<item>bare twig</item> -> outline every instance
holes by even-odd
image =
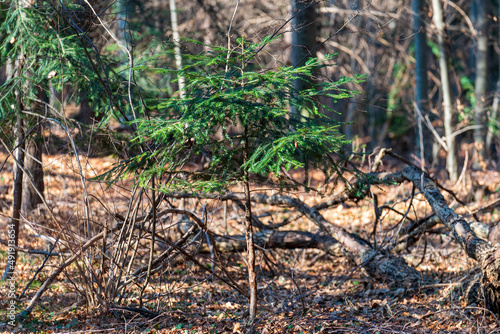
[[[46,251],[34,249],[20,248],[22,247],[10,245],[11,248],[12,247],[16,248],[18,252],[37,255],[54,256],[68,256],[72,254],[70,253],[64,253],[58,252]],[[2,239],[0,239],[0,243],[6,246],[9,246],[8,242]]]
[[[79,248],[71,257],[67,259],[52,272],[44,282],[33,297],[26,308],[22,311],[16,314],[16,319],[22,319],[29,315],[43,294],[61,272],[79,258],[82,253],[84,252],[96,242],[102,238],[106,234],[103,230],[102,232],[96,235]],[[109,232],[112,232],[117,230],[121,227],[120,224],[116,224],[115,226],[111,228]]]

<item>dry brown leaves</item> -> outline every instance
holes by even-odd
[[[258,261],[259,287],[259,299],[272,313],[261,308],[254,328],[257,333],[490,333],[498,331],[498,322],[494,316],[477,305],[467,306],[455,291],[459,284],[476,273],[476,264],[470,261],[441,227],[423,237],[420,242],[401,255],[424,274],[432,276],[437,285],[417,290],[406,290],[397,284],[367,277],[363,271],[356,269],[344,259],[331,257],[316,250],[269,250],[259,253]],[[146,293],[152,296],[160,291],[163,295],[144,305],[161,314],[152,320],[133,315],[106,313],[102,308],[88,309],[82,297],[76,290],[72,278],[77,276],[76,267],[70,267],[46,293],[32,315],[14,327],[0,327],[6,333],[106,332],[149,333],[246,333],[251,327],[246,323],[247,299],[189,262],[178,263],[161,281],[154,281]],[[46,171],[46,199],[60,221],[77,224],[82,215],[81,185],[75,159],[64,155],[44,156]],[[375,216],[372,200],[365,200],[358,203],[349,203],[323,211],[325,218],[367,238],[372,230]],[[98,219],[106,216],[107,211],[124,214],[132,181],[128,180],[108,190],[103,184],[87,182],[88,191],[100,199],[105,207],[96,201],[90,202],[94,217]],[[47,233],[56,228],[45,209],[41,208],[27,219],[23,226],[31,225],[31,231],[23,227],[20,246],[29,249],[45,249],[46,245],[34,236],[35,231]],[[8,163],[0,173],[0,186],[9,188],[0,194],[0,238],[6,240],[6,227],[12,201],[12,168]],[[388,203],[397,211],[404,212],[408,209],[411,186],[405,185],[397,187],[380,187],[373,190],[379,197],[379,203]],[[22,253],[17,266],[18,277],[16,290],[18,295],[43,261],[43,256]],[[378,243],[388,243],[396,237],[401,216],[392,211],[383,211],[377,236]],[[498,173],[484,173],[471,176],[479,184],[488,184],[480,203],[472,203],[468,210],[473,210],[496,197],[496,187],[500,180]],[[240,285],[245,286],[245,265],[242,254],[234,254],[226,258],[228,271]],[[22,300],[16,302],[16,308],[22,309],[52,269],[62,261],[59,257],[52,257]],[[87,176],[93,176],[109,169],[116,160],[110,157],[88,159],[81,157]],[[408,213],[408,219],[417,219],[429,214],[430,210],[421,196],[417,194]],[[215,210],[221,203],[209,202],[208,207],[215,212],[209,219],[209,225],[215,232],[224,233],[219,210]],[[317,228],[307,220],[300,219],[285,228],[311,231]],[[493,223],[499,219],[499,212],[493,209],[479,214],[482,222]],[[302,192],[297,197],[311,206],[325,199]],[[454,189],[462,197],[473,191],[465,181]],[[242,233],[236,218],[229,221],[229,234]],[[0,298],[0,311],[2,320],[8,302],[6,298]],[[0,271],[4,268],[5,246],[0,245]],[[281,208],[271,208],[277,212],[273,219],[289,214]],[[255,212],[261,214],[270,211],[269,207],[257,206]],[[0,295],[6,296],[8,291],[4,283],[0,283]],[[466,213],[467,209],[453,203],[450,196],[449,203],[456,205],[459,212]],[[133,306],[136,301],[132,298],[125,302]],[[200,257],[200,261],[208,264],[208,257]],[[263,222],[270,222],[270,217],[262,217]],[[76,232],[79,226],[71,226]]]

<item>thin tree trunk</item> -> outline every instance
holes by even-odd
[[[0,85],[2,85],[6,82],[7,78],[7,65],[5,64],[1,66],[0,67]]]
[[[492,146],[495,133],[498,137],[500,127],[499,126],[499,121],[498,117],[500,108],[500,75],[499,73],[496,88],[496,89],[492,105],[491,117],[492,121],[493,119],[494,125],[491,130],[488,131],[486,138],[486,149],[491,149],[494,153],[495,151],[492,147]],[[498,158],[500,152],[496,151],[496,157]]]
[[[436,27],[439,51],[439,60],[444,112],[444,125],[446,140],[448,148],[447,159],[447,171],[451,180],[458,180],[458,164],[457,160],[455,139],[452,135],[454,131],[454,124],[452,106],[451,90],[449,78],[448,63],[448,58],[445,45],[444,32],[443,15],[440,0],[432,0],[433,12],[433,21]]]
[[[17,120],[17,149],[15,150],[16,160],[14,163],[14,183],[13,206],[13,211],[11,220],[8,226],[9,244],[13,243],[15,247],[9,247],[6,267],[3,275],[2,280],[10,279],[14,273],[17,261],[17,256],[18,252],[17,249],[19,238],[20,212],[21,208],[23,187],[23,178],[24,148],[24,139],[23,121],[20,115],[18,113]]]
[[[247,169],[245,168],[244,174],[245,208],[245,233],[247,245],[247,263],[249,288],[250,292],[249,313],[249,322],[253,323],[256,317],[257,301],[257,282],[255,268],[255,248],[252,224],[251,201],[251,196],[249,182],[249,174]],[[245,140],[244,145],[244,162],[247,163],[249,156],[249,148],[247,127],[245,124],[244,135]]]
[[[486,135],[488,131],[488,123],[486,111],[488,104],[486,100],[486,96],[488,81],[488,24],[487,11],[488,1],[480,0],[474,0],[476,8],[475,27],[477,34],[476,38],[475,61],[476,68],[475,79],[475,94],[476,102],[474,114],[475,125],[480,125],[483,127],[474,129],[474,139],[479,156],[484,161],[486,157],[487,150],[485,146]]]
[[[500,70],[497,74],[497,81],[495,94],[492,106],[491,117],[495,125],[494,126],[493,131],[488,131],[486,139],[486,148],[487,150],[491,149],[493,143],[494,133],[498,136],[500,127],[498,122],[499,122],[498,118],[500,106]],[[500,27],[499,25],[498,37],[497,42],[500,47]],[[500,155],[500,152],[496,151],[497,159]],[[500,15],[500,7],[499,5],[497,15]],[[500,54],[497,62],[500,64]]]
[[[174,51],[177,70],[180,72],[182,69],[182,60],[180,38],[179,36],[177,14],[175,0],[170,0],[170,10],[172,30],[172,36],[174,44]],[[177,78],[179,92],[179,96],[184,99],[185,93],[184,88],[185,84],[184,75],[179,74]]]
[[[43,203],[42,197],[44,190],[44,184],[42,158],[42,146],[43,142],[41,128],[37,125],[35,125],[38,120],[31,115],[26,122],[26,126],[36,126],[34,133],[26,144],[26,152],[24,158],[24,169],[27,174],[23,177],[22,207],[22,211],[27,213],[33,210],[38,204]],[[44,109],[49,102],[48,93],[47,95],[48,85],[47,80],[43,80],[36,89],[38,90],[37,97],[41,102],[30,102],[30,110],[43,114]],[[28,0],[19,1],[19,5],[25,8],[32,7],[37,5],[34,1]],[[31,83],[26,85],[24,95],[29,96],[27,90],[34,89],[27,85],[34,85]],[[28,71],[27,76],[33,75]],[[29,30],[24,33],[31,33]],[[33,182],[29,182],[30,178]]]
[[[353,123],[355,119],[356,115],[356,106],[357,98],[358,97],[354,96],[350,98],[349,103],[348,109],[345,117],[345,121],[346,123],[344,127],[344,131],[346,139],[351,140],[353,140],[355,136],[353,129]],[[356,61],[353,56],[350,64],[352,74],[353,73],[355,73],[356,69]]]
[[[387,114],[385,113],[385,109],[378,105],[380,100],[377,89],[371,80],[368,84],[368,105],[369,123],[369,127],[368,132],[371,139],[369,143],[369,149],[374,150],[378,146],[385,147],[384,142],[386,138],[381,136],[381,126],[386,123]],[[375,62],[373,62],[373,66],[372,69],[375,68]],[[376,55],[371,55],[371,57],[376,57]]]
[[[423,115],[429,114],[427,102],[428,102],[427,92],[428,88],[427,73],[427,56],[428,52],[425,19],[428,9],[424,0],[413,0],[413,26],[416,66],[415,70],[416,78],[416,88],[415,97],[417,106]],[[420,138],[420,132],[417,131],[417,156],[421,159],[428,161],[432,160],[432,150],[425,150],[424,148],[428,148],[432,146],[432,136],[426,127],[422,127],[422,138]],[[423,149],[424,156],[419,155]],[[422,142],[423,147],[420,146]]]

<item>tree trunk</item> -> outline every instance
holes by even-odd
[[[297,67],[304,66],[307,60],[311,57],[315,57],[316,53],[314,49],[316,45],[317,27],[316,22],[317,18],[316,9],[316,5],[310,5],[315,1],[311,0],[292,0],[292,14],[294,17],[292,20],[292,43],[291,58],[292,66]],[[293,86],[296,93],[311,88],[312,84],[299,76],[294,79]],[[299,110],[295,105],[291,107],[292,114],[300,115],[307,117],[308,113],[303,110]]]
[[[253,323],[256,317],[257,301],[257,281],[255,269],[255,249],[253,231],[252,223],[251,200],[251,196],[249,182],[249,173],[247,168],[245,168],[244,173],[244,183],[243,181],[245,196],[245,234],[247,245],[247,264],[250,301],[249,304],[249,323]],[[244,164],[249,160],[249,142],[247,125],[245,125],[243,137],[244,137]]]
[[[13,206],[13,211],[11,220],[8,226],[9,245],[13,245],[17,247],[9,247],[6,267],[3,275],[2,280],[10,279],[14,273],[17,261],[17,249],[19,237],[20,213],[21,208],[23,187],[22,188],[23,180],[24,144],[24,138],[23,121],[19,113],[17,116],[17,143],[16,141],[17,149],[13,153],[16,157],[16,161],[14,161],[14,183]]]
[[[27,173],[23,179],[22,206],[22,211],[27,214],[37,207],[37,205],[43,203],[43,201],[39,194],[43,195],[44,191],[44,181],[42,161],[42,146],[43,142],[40,127],[38,127],[33,138],[28,143],[27,141],[26,154],[24,160],[24,166]]]
[[[153,16],[154,26],[156,31],[155,31],[159,36],[163,36],[164,30],[164,23],[163,19],[162,14],[163,5],[162,0],[152,0],[152,5],[155,10],[155,14]]]
[[[75,120],[82,124],[87,125],[93,124],[92,123],[92,112],[90,104],[88,97],[87,98],[88,93],[87,91],[80,88],[80,107],[78,113],[75,118]]]
[[[486,143],[486,150],[490,150],[492,146],[494,137],[493,135],[496,134],[498,137],[499,129],[500,131],[498,116],[500,112],[500,70],[497,74],[497,80],[496,89],[492,106],[491,117],[494,123],[494,128],[487,132]],[[500,26],[499,26],[497,43],[500,47]],[[497,16],[500,16],[500,5],[498,8]],[[500,152],[496,151],[496,156],[498,160]],[[498,63],[500,66],[500,56],[499,54]],[[491,158],[491,153],[490,156]]]
[[[7,80],[7,76],[6,71],[7,73],[6,67],[7,67],[6,65],[2,65],[1,67],[0,65],[0,85],[3,85],[6,81]]]
[[[179,36],[177,14],[175,0],[170,0],[170,8],[172,31],[172,37],[174,44],[174,50],[176,65],[178,72],[182,71],[182,60],[180,38]],[[185,97],[185,93],[184,89],[185,83],[184,76],[179,73],[177,79],[179,94],[180,97],[183,98]]]
[[[496,89],[493,100],[491,113],[491,117],[494,122],[494,124],[487,134],[485,148],[492,151],[489,154],[490,158],[492,158],[492,154],[496,153],[496,157],[498,160],[500,153],[492,147],[494,142],[495,134],[498,136],[500,128],[498,123],[499,121],[498,117],[500,109],[500,75],[499,73],[496,85]]]
[[[486,100],[486,96],[488,81],[488,15],[487,11],[488,1],[480,0],[474,0],[475,4],[475,28],[477,33],[475,47],[475,63],[476,67],[475,76],[475,94],[476,102],[474,114],[475,124],[482,127],[474,129],[474,139],[477,151],[481,160],[486,160],[486,154],[487,150],[485,146],[486,135],[488,131],[488,123],[486,111],[488,104]]]
[[[22,210],[25,213],[29,213],[38,206],[36,205],[43,203],[44,184],[44,180],[42,159],[43,137],[40,125],[35,125],[36,127],[28,142],[26,144],[26,150],[24,163],[24,167],[27,174],[23,177],[23,187]],[[32,109],[40,114],[44,114],[43,110],[47,107],[42,103],[49,104],[50,102],[47,92],[49,85],[45,81],[38,89],[39,91],[37,95],[38,99],[43,102],[36,102],[32,103]],[[29,120],[32,122],[38,121],[34,118],[29,116]],[[34,125],[28,123],[29,126]]]
[[[447,171],[451,180],[458,180],[458,164],[457,160],[455,139],[452,135],[454,131],[454,115],[452,109],[452,104],[451,89],[449,80],[448,61],[448,56],[446,50],[442,8],[441,7],[441,0],[432,0],[433,12],[433,21],[437,30],[437,34],[439,53],[439,61],[441,80],[444,114],[444,125],[447,147],[448,145],[447,160]]]
[[[131,0],[124,0],[120,1],[117,1],[116,5],[118,10],[117,17],[118,15],[118,22],[117,26],[118,30],[116,35],[121,42],[129,49],[131,42],[130,30],[129,32],[130,26],[128,21],[131,16],[133,16],[133,12],[135,11],[135,6]]]
[[[355,138],[355,134],[353,128],[354,123],[357,109],[356,108],[358,100],[356,96],[354,96],[350,98],[348,107],[347,112],[345,116],[345,121],[346,123],[344,127],[344,133],[347,140],[352,140]],[[351,69],[351,73],[356,73],[356,61],[353,56],[351,59],[350,65]]]
[[[423,115],[429,114],[428,111],[428,101],[427,92],[428,88],[427,75],[427,56],[428,52],[425,19],[428,9],[424,0],[413,0],[413,25],[416,66],[415,70],[416,78],[416,85],[415,98],[417,106]],[[417,131],[417,156],[421,159],[428,161],[432,160],[432,150],[425,150],[424,148],[432,147],[432,136],[429,130],[424,126],[422,126],[422,138],[420,138],[420,132]],[[424,156],[421,156],[421,151],[423,150]]]

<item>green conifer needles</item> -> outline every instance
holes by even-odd
[[[348,141],[338,132],[341,124],[324,115],[333,111],[326,105],[334,101],[352,96],[356,93],[341,87],[345,84],[362,81],[362,77],[344,78],[337,82],[326,81],[313,85],[312,89],[295,92],[292,85],[294,77],[299,76],[304,80],[310,80],[313,74],[318,75],[322,67],[331,66],[331,56],[322,61],[310,58],[303,67],[296,68],[284,66],[271,70],[258,69],[255,52],[261,45],[245,45],[240,40],[239,49],[230,51],[220,48],[212,48],[211,52],[188,57],[191,62],[179,75],[185,76],[185,98],[173,98],[157,102],[153,108],[158,111],[148,119],[136,120],[137,130],[136,141],[147,144],[150,150],[125,162],[103,177],[109,181],[122,172],[141,170],[140,179],[146,184],[151,175],[168,175],[168,181],[161,190],[166,192],[177,191],[191,191],[214,192],[224,191],[230,185],[243,180],[245,170],[261,181],[272,179],[272,185],[278,181],[280,187],[289,187],[297,184],[285,171],[306,166],[342,172],[346,165],[344,156],[339,153]],[[208,159],[202,171],[186,168],[195,157],[202,155]],[[295,106],[300,110],[306,109],[306,116],[290,114],[290,106]],[[244,141],[248,142],[248,160],[243,160]],[[159,69],[152,69],[155,74]]]

